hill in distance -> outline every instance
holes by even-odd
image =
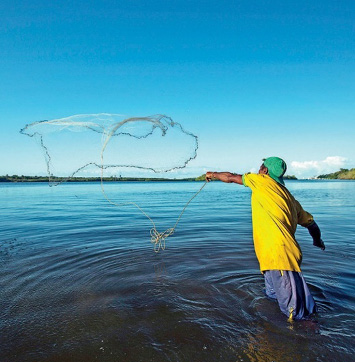
[[[335,172],[333,173],[320,175],[316,178],[319,179],[336,179],[351,180],[355,180],[355,168],[349,169],[345,169],[341,168],[340,171]]]

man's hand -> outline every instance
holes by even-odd
[[[214,180],[214,172],[210,172],[210,171],[206,173],[205,178],[207,182],[210,182],[213,178]]]
[[[307,228],[309,232],[309,233],[313,239],[313,245],[322,249],[323,250],[325,250],[325,246],[324,243],[321,238],[321,232],[316,222],[314,220]]]
[[[325,246],[323,241],[321,240],[323,239],[315,240],[315,238],[313,241],[313,245],[322,249],[323,250],[325,250]]]

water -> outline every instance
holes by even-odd
[[[167,240],[167,250],[155,254],[149,238],[150,221],[132,207],[117,208],[109,205],[103,196],[98,183],[68,184],[52,187],[45,184],[0,184],[0,195],[0,361],[145,361],[297,361],[351,361],[354,353],[355,307],[354,288],[355,182],[337,181],[288,181],[287,186],[304,207],[314,215],[322,230],[327,249],[323,251],[314,247],[306,229],[298,228],[297,238],[302,247],[304,258],[302,269],[319,309],[312,321],[288,323],[274,302],[263,296],[263,282],[253,249],[251,230],[250,191],[242,186],[215,182],[208,184],[187,209],[174,235]],[[201,187],[200,183],[130,183],[106,184],[105,190],[112,199],[118,201],[136,201],[156,221],[159,232],[172,227],[185,203]]]

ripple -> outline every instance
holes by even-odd
[[[96,185],[74,185],[49,191],[43,185],[7,187],[1,208],[0,280],[1,294],[0,325],[2,332],[2,346],[0,360],[9,361],[136,361],[292,361],[351,360],[353,353],[352,333],[355,327],[353,318],[355,306],[352,287],[354,276],[351,265],[354,249],[351,245],[354,228],[344,216],[344,205],[353,204],[352,190],[348,189],[339,203],[330,204],[324,196],[320,185],[307,191],[307,201],[325,225],[323,229],[330,240],[326,253],[320,253],[309,244],[309,235],[300,231],[299,238],[303,243],[305,276],[320,311],[310,320],[289,325],[276,304],[263,296],[264,281],[260,273],[253,248],[248,191],[243,189],[238,194],[229,185],[216,184],[209,188],[187,209],[174,235],[167,240],[167,250],[155,254],[149,238],[150,221],[131,208],[120,209],[107,207]],[[119,186],[127,199],[137,193],[143,204],[155,217],[162,230],[172,226],[186,197],[185,186],[191,194],[195,185],[140,185]],[[295,183],[295,191],[300,193],[306,186]],[[108,185],[111,192],[116,192],[114,185]],[[333,216],[342,218],[338,225]],[[336,184],[339,193],[342,185]]]

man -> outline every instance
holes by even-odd
[[[320,230],[312,215],[305,211],[300,204],[291,194],[285,186],[283,178],[287,168],[286,164],[280,157],[270,157],[265,159],[257,174],[248,173],[243,175],[226,172],[206,172],[206,180],[210,181],[214,179],[229,183],[236,183],[250,188],[252,192],[251,200],[252,210],[253,235],[255,251],[260,265],[260,269],[264,276],[267,296],[277,300],[281,311],[288,316],[289,320],[302,318],[316,311],[316,305],[310,293],[300,269],[302,254],[300,247],[295,238],[297,224],[307,228],[313,239],[313,244],[323,250],[325,249]]]

